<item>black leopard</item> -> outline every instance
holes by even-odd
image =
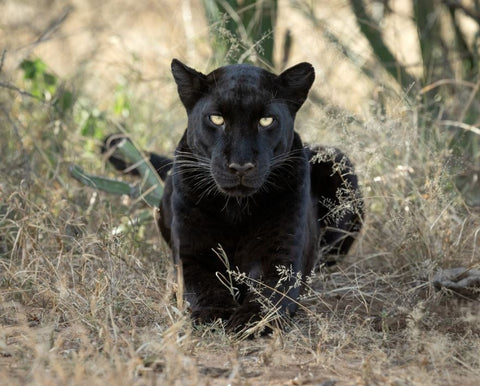
[[[160,204],[159,226],[163,237],[171,248],[175,264],[183,270],[184,294],[196,322],[209,322],[221,318],[231,330],[238,330],[261,319],[269,309],[286,318],[295,314],[303,282],[318,262],[330,262],[347,253],[361,227],[363,212],[363,204],[356,175],[348,158],[336,149],[305,146],[294,127],[296,113],[305,101],[315,77],[313,66],[308,63],[300,63],[277,75],[252,65],[240,64],[221,67],[206,75],[197,71],[174,59],[171,66],[180,99],[188,115],[187,127],[176,149],[173,161],[153,153],[149,158],[165,182],[164,194]],[[225,278],[230,277],[227,266],[236,280],[225,286]],[[111,159],[119,169],[126,167],[120,160]]]

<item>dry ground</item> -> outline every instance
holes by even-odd
[[[112,173],[97,154],[99,139],[82,131],[87,117],[95,117],[101,135],[124,129],[145,149],[171,152],[185,124],[185,114],[179,105],[169,70],[171,57],[178,57],[204,72],[214,67],[203,14],[196,1],[3,0],[0,4],[0,49],[6,49],[0,69],[0,384],[220,384],[308,384],[477,385],[480,381],[480,306],[475,293],[465,296],[433,288],[432,278],[441,267],[479,267],[479,210],[465,205],[452,180],[452,173],[459,164],[448,149],[446,132],[432,124],[428,137],[420,126],[422,106],[413,104],[380,73],[378,83],[371,82],[321,37],[321,31],[290,1],[281,1],[279,32],[291,27],[294,39],[291,62],[311,61],[318,71],[313,96],[297,117],[299,130],[308,141],[336,145],[347,151],[357,166],[368,210],[364,229],[350,256],[332,269],[319,269],[290,330],[248,341],[224,333],[221,323],[193,328],[186,312],[175,304],[175,288],[166,246],[161,242],[151,219],[131,226],[128,221],[152,211],[140,203],[113,197],[82,186],[68,175],[68,166],[74,162],[99,175]],[[61,115],[47,98],[46,103],[27,95],[33,89],[18,66],[25,58],[41,58],[66,89],[73,90],[76,100],[74,112]],[[366,61],[370,60],[367,43],[360,39],[346,1],[318,2],[317,15],[331,30],[341,34]],[[399,18],[389,20],[392,47],[414,66],[419,61],[418,48],[411,45],[407,1],[396,1]],[[387,98],[386,113],[379,113],[379,96]]]

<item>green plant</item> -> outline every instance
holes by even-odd
[[[32,96],[50,103],[55,107],[55,111],[62,117],[71,111],[74,104],[74,100],[72,92],[65,89],[60,85],[57,77],[47,70],[47,66],[41,59],[37,58],[32,60],[26,59],[21,62],[20,67],[24,73],[24,78],[29,84],[29,89]]]
[[[270,67],[274,67],[275,28],[277,16],[278,0],[248,0],[244,1],[232,0],[203,0],[204,9],[210,28],[211,41],[216,63],[226,63],[251,62]],[[285,36],[284,50],[287,56],[292,41],[288,32]]]

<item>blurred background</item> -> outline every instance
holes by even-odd
[[[81,104],[90,104],[83,116],[91,114],[91,120],[104,113],[134,132],[138,129],[143,134],[137,139],[162,151],[171,150],[183,126],[185,117],[178,103],[169,68],[172,57],[178,58],[200,71],[208,72],[220,65],[236,62],[250,62],[277,72],[300,61],[309,61],[315,66],[317,78],[310,97],[311,123],[303,133],[308,139],[317,140],[337,129],[328,118],[364,121],[372,113],[378,117],[421,102],[421,130],[432,131],[431,125],[440,125],[442,131],[451,131],[452,148],[463,155],[475,174],[478,167],[478,133],[473,129],[479,125],[478,64],[480,9],[477,0],[370,0],[366,1],[246,0],[113,1],[73,0],[3,0],[0,5],[0,39],[3,52],[2,78],[30,92],[35,88],[40,95],[48,85],[39,84],[42,74],[51,74],[55,84],[48,97],[56,99],[63,90],[69,91],[66,108],[78,111]]]

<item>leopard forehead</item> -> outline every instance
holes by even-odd
[[[208,78],[212,80],[211,87],[211,92],[215,94],[216,98],[228,104],[229,103],[245,105],[251,104],[256,105],[265,103],[271,100],[275,95],[275,83],[274,85],[275,76],[267,71],[253,66],[241,64],[222,67],[209,74]]]
[[[226,82],[230,83],[249,84],[257,84],[262,80],[270,77],[274,77],[274,75],[265,70],[261,69],[261,68],[246,64],[235,64],[221,67],[217,69],[210,73],[207,77],[212,79],[216,82],[221,83]]]

